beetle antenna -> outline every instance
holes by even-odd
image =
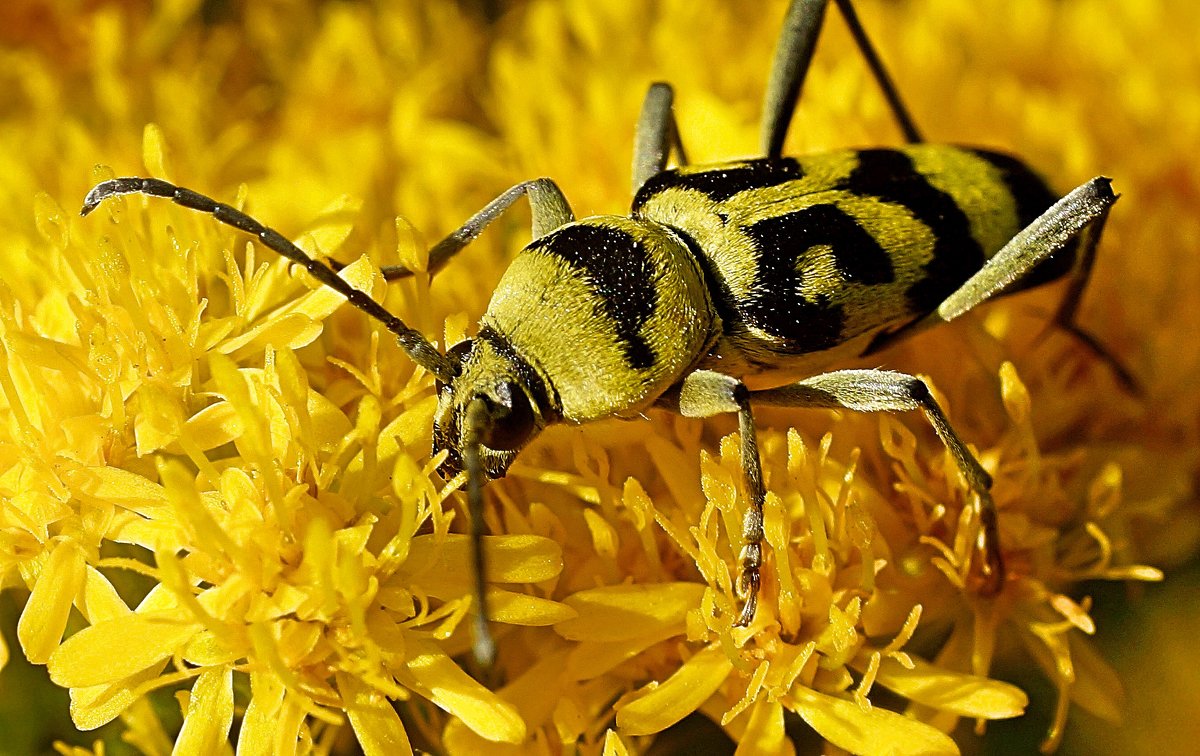
[[[159,179],[134,177],[123,177],[102,182],[91,189],[85,198],[81,212],[85,217],[107,198],[117,195],[137,193],[169,199],[180,206],[210,214],[220,222],[256,237],[262,244],[291,261],[301,265],[316,279],[346,297],[350,304],[377,320],[396,336],[399,344],[414,362],[423,367],[442,382],[449,382],[459,373],[459,364],[440,352],[418,331],[411,328],[365,293],[352,286],[327,265],[310,257],[286,237],[232,206],[218,202],[204,195]]]
[[[483,399],[476,397],[469,403],[466,411],[463,456],[464,466],[468,476],[468,504],[470,520],[470,531],[474,564],[476,611],[474,617],[474,635],[473,652],[477,661],[485,670],[490,668],[495,661],[496,645],[489,628],[486,589],[486,561],[483,539],[484,532],[483,471],[481,456],[481,441],[485,427],[488,422],[488,410]]]

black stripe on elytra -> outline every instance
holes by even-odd
[[[634,214],[655,195],[667,189],[676,188],[699,191],[716,202],[723,202],[746,190],[770,187],[803,177],[803,170],[795,158],[777,158],[749,160],[727,168],[696,172],[664,171],[649,179],[638,192],[633,203]]]
[[[833,204],[819,204],[757,222],[744,229],[757,248],[757,270],[753,289],[739,308],[745,320],[764,331],[785,341],[784,351],[800,354],[824,350],[835,346],[843,340],[844,314],[842,305],[832,304],[824,293],[810,299],[804,296],[804,275],[828,275],[808,258],[812,247],[826,247],[817,254],[830,256],[843,283],[881,284],[893,281],[895,272],[887,252],[854,218]]]
[[[981,267],[984,261],[984,252],[971,232],[969,219],[950,195],[934,187],[915,167],[910,157],[899,150],[885,149],[869,149],[857,152],[858,164],[840,187],[859,195],[870,196],[907,208],[917,220],[929,227],[935,237],[932,259],[924,267],[922,276],[905,292],[915,312],[930,312]]]
[[[641,332],[658,305],[658,292],[654,284],[659,276],[645,246],[628,232],[607,226],[584,222],[564,227],[535,241],[527,247],[528,251],[556,256],[581,272],[592,290],[603,313],[613,322],[627,362],[633,369],[647,369],[656,362],[655,354]]]
[[[998,170],[1017,207],[1019,230],[1028,225],[1049,208],[1059,198],[1045,182],[1018,159],[1002,153],[972,148],[971,152],[990,163]],[[1018,291],[1057,279],[1068,272],[1072,267],[1078,244],[1077,238],[1071,238],[1062,249],[1044,260],[1006,292]]]

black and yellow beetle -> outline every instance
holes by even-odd
[[[663,83],[651,86],[636,129],[631,217],[600,216],[576,221],[556,183],[544,178],[520,184],[503,193],[430,251],[431,271],[444,264],[524,195],[533,208],[532,241],[517,255],[499,283],[475,336],[441,353],[430,341],[338,276],[334,267],[308,257],[282,235],[232,207],[157,179],[121,178],[97,184],[84,200],[84,215],[112,194],[137,193],[165,197],[242,230],[305,269],[393,332],[408,355],[435,377],[438,396],[432,450],[447,452],[444,473],[467,472],[476,565],[475,654],[484,663],[495,655],[484,602],[482,531],[483,484],[504,475],[519,451],[546,425],[636,416],[652,405],[695,417],[737,412],[749,505],[744,516],[738,588],[745,605],[733,622],[748,626],[755,614],[762,562],[764,488],[751,407],[758,405],[888,411],[921,409],[956,461],[977,498],[979,533],[973,590],[994,595],[1005,576],[990,478],[958,436],[920,378],[878,369],[818,372],[837,359],[866,355],[920,329],[953,319],[990,297],[1075,273],[1058,322],[1101,351],[1072,321],[1113,195],[1108,179],[1094,178],[1060,199],[1021,161],[992,151],[923,143],[847,0],[836,1],[909,143],[903,147],[840,151],[797,158],[782,157],[781,149],[823,19],[826,0],[792,0],[776,52],[765,102],[761,157],[716,165],[688,166],[672,112],[673,90]],[[398,279],[411,271],[389,267],[384,277]],[[665,169],[672,153],[680,167]]]

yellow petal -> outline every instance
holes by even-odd
[[[702,650],[688,660],[668,678],[660,684],[653,683],[639,691],[636,698],[617,705],[616,723],[622,733],[629,735],[648,735],[662,731],[696,710],[717,691],[733,669],[732,663],[719,647],[711,646]]]
[[[220,446],[231,441],[240,436],[242,428],[236,409],[227,401],[220,401],[203,408],[185,421],[182,435],[196,448],[206,451]]]
[[[170,752],[173,746],[174,737],[173,732],[169,735],[159,717],[159,713],[148,697],[138,697],[123,715],[121,724],[124,728],[120,738],[131,745],[137,752],[145,754],[165,754]]]
[[[145,456],[170,444],[177,439],[184,422],[183,411],[177,396],[169,389],[152,384],[143,384],[137,391],[138,408],[134,418],[134,433],[138,456]]]
[[[678,628],[668,625],[642,636],[633,637],[611,642],[581,641],[574,647],[568,657],[565,673],[570,680],[587,680],[596,678],[637,655],[654,644],[678,634]]]
[[[576,616],[575,610],[564,604],[551,600],[503,590],[489,590],[487,608],[491,620],[508,624],[528,626],[548,626],[570,620]]]
[[[411,678],[403,683],[445,710],[458,717],[470,728],[485,739],[496,742],[521,743],[526,735],[525,723],[516,709],[469,676],[436,645],[409,635],[409,648],[412,655],[406,662],[406,669]]]
[[[186,756],[193,754],[203,756],[219,753],[225,750],[234,713],[234,708],[231,667],[227,666],[206,670],[199,675],[191,691],[183,725],[175,745],[173,755]]]
[[[169,149],[161,127],[154,123],[149,123],[144,126],[143,135],[142,155],[143,163],[151,176],[169,180],[173,173],[170,167]]]
[[[794,754],[794,749],[785,732],[783,707],[777,702],[770,701],[761,696],[752,707],[750,719],[735,751],[735,756],[752,756],[760,754]]]
[[[85,628],[65,641],[49,658],[48,668],[52,681],[63,687],[89,687],[110,683],[136,673],[173,654],[202,628],[200,624],[183,620],[178,611],[136,613],[116,618]]]
[[[613,730],[609,729],[606,733],[602,752],[603,756],[630,756],[631,752],[623,741],[618,733]]]
[[[908,669],[893,658],[883,657],[876,678],[878,683],[910,700],[936,709],[974,718],[1001,719],[1022,716],[1029,701],[1025,692],[1013,685],[984,677],[947,670],[913,657],[914,669]],[[855,668],[865,668],[865,664],[859,665],[856,659]]]
[[[797,685],[791,692],[789,706],[797,713],[820,735],[831,743],[852,753],[869,754],[880,756],[907,756],[945,754],[959,754],[958,747],[948,735],[928,725],[911,718],[877,707],[865,710],[852,700],[833,697]]]
[[[85,619],[93,625],[103,621],[130,614],[131,610],[118,593],[107,577],[88,564],[83,590],[83,596],[79,608]]]
[[[551,539],[534,535],[510,535],[484,537],[488,581],[504,583],[532,583],[551,579],[560,573],[563,565],[561,547]],[[437,536],[419,536],[412,539],[406,567],[417,573],[412,581],[430,592],[434,587],[452,594],[460,594],[474,585],[470,538],[464,535],[451,534],[440,542]]]
[[[395,709],[384,695],[366,685],[359,678],[340,672],[336,676],[338,689],[343,698],[343,707],[365,756],[391,756],[395,754],[412,754],[412,748],[405,729]]]
[[[1072,633],[1069,637],[1071,657],[1075,672],[1075,681],[1071,688],[1071,700],[1092,714],[1114,723],[1121,722],[1125,698],[1122,682],[1113,669],[1098,652],[1089,640]]]
[[[215,351],[238,358],[251,354],[261,353],[267,346],[296,349],[307,345],[319,336],[323,327],[321,323],[301,313],[294,312],[270,317],[254,326],[242,334],[224,341]]]
[[[246,638],[238,638],[238,634],[229,632],[218,635],[207,629],[197,633],[186,643],[181,651],[183,658],[190,664],[201,667],[215,666],[232,663],[247,654],[249,642]],[[244,640],[239,644],[235,640]]]
[[[289,696],[277,676],[269,672],[251,673],[251,699],[243,718],[239,733],[237,752],[238,756],[285,756],[298,753],[298,745],[302,742],[302,732],[307,716],[305,709],[294,700],[304,696]]]
[[[161,512],[168,503],[165,488],[141,475],[120,468],[104,466],[80,468],[69,470],[63,476],[72,493],[82,501],[97,504],[116,505],[145,516],[152,516]]]
[[[58,203],[49,195],[44,192],[38,192],[34,197],[34,217],[36,226],[40,234],[54,247],[59,250],[64,249],[67,245],[69,237],[65,220],[66,214]]]
[[[141,699],[142,693],[138,687],[158,676],[166,664],[166,659],[146,669],[122,679],[115,684],[76,688],[70,690],[70,712],[72,721],[78,730],[85,731],[94,730],[114,720]]]
[[[286,309],[288,313],[303,313],[314,321],[320,322],[332,315],[346,300],[341,294],[326,286],[321,286],[306,294]],[[364,255],[339,271],[339,276],[355,288],[371,294],[377,283],[383,283],[378,270]]]
[[[339,249],[352,230],[354,222],[362,208],[362,200],[345,195],[335,199],[324,208],[297,242],[298,246],[311,256],[318,257],[331,255]]]
[[[284,688],[278,678],[270,673],[254,672],[250,673],[251,697],[243,716],[239,730],[237,748],[237,756],[270,756],[274,753],[281,722],[280,716],[284,697]]]
[[[63,540],[58,542],[44,564],[20,618],[17,630],[18,638],[28,660],[36,665],[46,663],[61,641],[73,602],[83,585],[86,573],[84,553],[75,542]]]
[[[663,583],[659,584],[609,586],[578,592],[564,599],[564,603],[578,611],[579,617],[557,625],[554,630],[569,640],[618,641],[657,633],[667,628],[677,628],[679,633],[684,631],[686,612],[699,606],[705,587],[698,583]]]
[[[557,651],[543,656],[516,679],[505,686],[498,694],[504,700],[513,704],[518,710],[529,727],[537,728],[547,721],[562,698],[565,683],[561,673],[566,651]],[[448,723],[442,734],[442,743],[446,752],[467,754],[508,750],[519,753],[518,748],[497,745],[483,740],[457,719]]]

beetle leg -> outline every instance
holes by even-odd
[[[981,269],[941,303],[931,317],[948,322],[1017,283],[1040,262],[1061,248],[1087,226],[1102,217],[1117,199],[1107,178],[1097,177],[1075,189],[1057,202],[1004,245]]]
[[[635,142],[632,169],[632,195],[636,195],[646,181],[665,169],[673,149],[679,165],[684,165],[688,162],[673,110],[674,91],[670,83],[656,82],[651,85],[644,99],[635,134]]]
[[[961,472],[977,498],[977,513],[980,524],[977,547],[983,558],[978,571],[978,579],[972,587],[985,597],[997,594],[1004,584],[1004,567],[1000,547],[996,505],[990,493],[992,480],[954,430],[922,379],[903,373],[873,369],[828,372],[781,388],[755,391],[750,395],[756,403],[775,406],[815,408],[841,408],[864,412],[921,410],[955,460]]]
[[[537,239],[575,219],[565,197],[555,182],[548,178],[540,178],[517,184],[498,196],[429,250],[427,269],[429,273],[436,273],[456,254],[479,236],[485,228],[502,215],[522,196],[529,197],[532,213],[532,238]],[[382,276],[389,281],[411,276],[414,272],[400,265],[381,267]],[[330,261],[333,267],[340,268],[341,264]]]
[[[828,0],[793,0],[787,13],[776,49],[765,96],[760,138],[761,151],[767,158],[781,157],[783,145],[813,54]],[[849,0],[836,0],[855,40],[907,141],[914,144],[923,140],[860,22]]]
[[[1109,208],[1105,209],[1081,234],[1081,245],[1075,268],[1070,277],[1067,290],[1053,319],[1053,324],[1061,328],[1075,338],[1106,364],[1127,392],[1136,395],[1141,394],[1141,387],[1137,379],[1113,353],[1089,331],[1078,324],[1076,317],[1083,294],[1091,275],[1099,242],[1108,216]]]
[[[741,447],[740,454],[750,506],[743,515],[742,530],[742,545],[739,555],[738,597],[745,603],[733,625],[743,627],[748,626],[755,616],[761,579],[763,530],[763,513],[765,490],[753,416],[749,399],[751,393],[739,379],[709,370],[696,370],[685,377],[676,391],[663,404],[687,417],[700,418],[734,412],[738,414]]]
[[[919,143],[924,141],[913,121],[886,69],[870,41],[853,8],[851,0],[836,0],[839,8],[860,51],[867,63],[888,104],[897,123],[908,143]]]
[[[898,329],[878,335],[864,354],[871,354],[901,339],[932,326],[952,320],[993,297],[1020,289],[1024,277],[1040,263],[1062,248],[1067,242],[1104,217],[1118,196],[1112,192],[1109,178],[1097,177],[1075,189],[1057,202],[1004,245],[981,269],[951,294],[930,314]],[[1068,301],[1067,317],[1073,317],[1075,306]],[[1067,326],[1069,332],[1076,333],[1077,329]]]

